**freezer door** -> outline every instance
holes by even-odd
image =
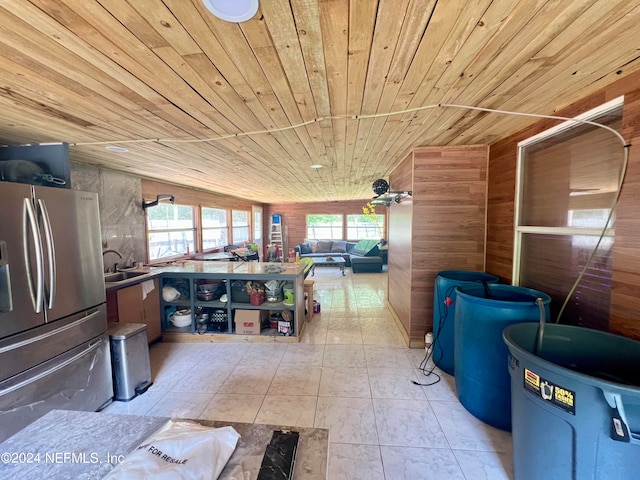
[[[112,401],[113,393],[109,341],[108,335],[104,334],[35,367],[0,383],[0,443],[43,415],[54,409],[88,411],[97,411]]]
[[[98,194],[46,187],[35,187],[36,204],[39,216],[43,240],[44,272],[44,297],[46,321],[51,322],[97,305],[106,301],[103,270],[98,198]]]
[[[36,257],[36,252],[42,253],[40,246],[41,237],[37,225],[37,218],[31,201],[32,193],[30,185],[2,182],[0,186],[0,298],[0,339],[32,328],[44,323],[45,319],[42,309],[42,302],[38,302],[38,286],[43,280],[43,270]]]
[[[107,322],[106,303],[99,306],[80,313],[72,315],[58,321],[45,324],[33,329],[0,340],[0,382],[59,355],[104,333],[107,329]]]

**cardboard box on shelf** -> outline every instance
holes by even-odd
[[[250,310],[236,309],[234,314],[235,330],[237,334],[250,334],[259,335],[261,332],[261,327],[264,320],[268,319],[269,311],[265,310]]]

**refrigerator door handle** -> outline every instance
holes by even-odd
[[[33,206],[29,198],[25,198],[23,205],[23,249],[25,265],[27,275],[29,290],[35,313],[41,313],[42,309],[43,285],[43,260],[42,245],[39,231],[37,225],[37,220]],[[36,285],[34,290],[31,263],[29,252],[29,226],[33,239],[36,261]]]
[[[56,292],[56,270],[55,247],[51,225],[46,205],[43,200],[38,199],[39,210],[42,216],[45,236],[47,247],[47,253],[49,269],[49,283],[47,305],[48,309],[53,309]]]

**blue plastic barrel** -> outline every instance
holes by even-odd
[[[482,272],[458,270],[439,271],[435,281],[434,292],[433,327],[434,340],[433,349],[433,361],[442,370],[449,374],[454,376],[454,320],[456,287],[471,283],[499,283],[499,278],[494,275]]]
[[[517,286],[489,284],[489,285],[468,285],[457,287],[457,302],[454,319],[455,327],[455,381],[458,397],[463,406],[478,419],[502,430],[511,430],[511,412],[510,379],[508,368],[508,350],[502,338],[502,333],[505,328],[513,323],[536,321],[540,320],[540,307],[535,303],[537,298],[542,298],[545,312],[545,318],[549,320],[549,309],[550,297],[542,292]]]
[[[511,379],[512,424],[514,475],[518,480],[550,478],[574,480],[598,480],[639,478],[640,472],[640,342],[616,335],[575,326],[551,324],[545,325],[541,344],[535,341],[539,323],[521,323],[504,329],[503,337],[510,353],[509,368]],[[541,346],[534,355],[535,345]]]

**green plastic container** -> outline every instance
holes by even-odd
[[[546,324],[539,354],[533,355],[538,323],[522,323],[507,327],[502,334],[510,352],[509,367],[511,382],[512,424],[514,475],[518,480],[538,480],[544,478],[576,480],[640,479],[640,342],[603,332],[569,325]]]

